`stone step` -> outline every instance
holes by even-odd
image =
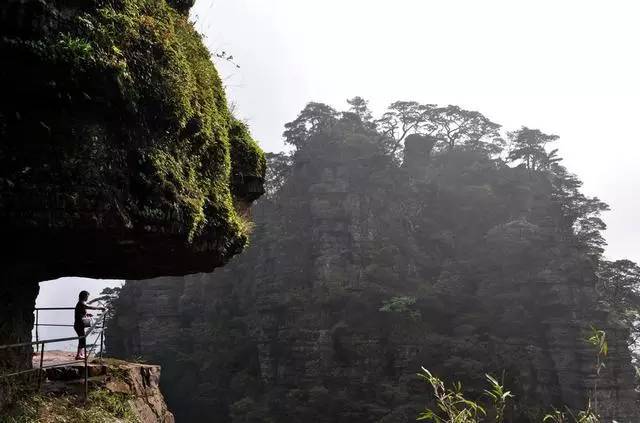
[[[84,365],[70,365],[68,366],[64,366],[48,368],[44,370],[47,379],[53,381],[68,381],[76,379],[83,379],[85,370]],[[87,367],[89,377],[103,376],[107,374],[107,366],[99,364],[89,364]]]
[[[71,380],[46,380],[41,389],[43,394],[52,394],[59,395],[66,394],[81,395],[84,391],[84,379],[75,379]],[[96,376],[88,378],[88,383],[89,389],[100,388],[106,387],[111,377],[105,376]]]

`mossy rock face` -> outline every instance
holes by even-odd
[[[33,0],[9,0],[0,4],[0,54],[3,59],[0,75],[0,235],[7,250],[4,259],[42,264],[39,278],[73,275],[138,278],[210,271],[241,251],[247,242],[246,207],[261,194],[265,168],[264,156],[244,125],[230,114],[221,81],[199,36],[186,16],[192,0],[60,0],[52,2]]]
[[[246,125],[238,120],[234,119],[229,132],[231,144],[231,155],[232,167],[231,171],[232,193],[234,198],[243,199],[250,202],[255,200],[264,193],[264,189],[263,185],[266,168],[266,160],[262,151],[256,148]]]

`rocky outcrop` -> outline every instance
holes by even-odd
[[[165,0],[157,0],[142,7],[137,0],[79,5],[71,0],[52,3],[32,0],[10,0],[0,5],[0,53],[7,64],[0,69],[0,195],[0,234],[3,240],[3,263],[29,263],[35,276],[43,280],[72,275],[121,278],[195,273],[212,270],[243,249],[248,236],[243,218],[247,206],[261,194],[265,167],[263,155],[243,124],[230,114],[221,81],[201,40],[186,16],[173,9]],[[187,9],[191,2],[174,2]]]
[[[134,363],[111,359],[93,359],[89,361],[87,369],[88,381],[88,400],[84,402],[84,381],[85,369],[82,364],[67,364],[73,361],[73,353],[58,351],[50,351],[45,353],[43,360],[45,366],[52,366],[45,369],[40,377],[41,393],[31,392],[23,397],[15,406],[3,412],[2,421],[36,421],[40,422],[83,421],[89,416],[94,421],[149,423],[174,423],[174,417],[167,407],[159,388],[160,366]],[[38,364],[40,357],[34,357],[34,366]]]
[[[39,285],[28,280],[25,281],[23,274],[11,272],[5,268],[0,270],[2,278],[0,285],[0,331],[2,344],[19,344],[31,342],[32,336],[32,329],[34,322],[34,315],[35,301],[39,291]],[[0,350],[0,373],[3,373],[12,368],[11,372],[31,368],[31,357],[32,349],[30,345],[21,347]],[[0,383],[0,409],[11,400],[17,386],[10,378],[8,383]]]
[[[140,278],[211,271],[245,248],[248,236],[248,206],[263,193],[265,158],[243,123],[234,118],[228,108],[222,84],[208,52],[187,16],[193,0],[157,0],[75,1],[7,0],[0,3],[0,93],[0,267],[3,277],[0,281],[0,345],[29,340],[37,282],[65,276],[82,276],[100,278]],[[20,368],[26,353],[19,359],[1,352],[0,374],[5,367]]]
[[[112,393],[123,394],[126,398],[133,415],[142,423],[174,423],[174,417],[167,407],[159,387],[161,371],[160,366],[134,363],[129,363],[111,360],[101,361],[91,363],[91,371],[95,378],[92,382],[92,389],[102,389]],[[100,376],[105,376],[101,381]]]
[[[261,202],[254,211],[256,226],[253,245],[240,257],[214,274],[126,282],[107,339],[110,352],[124,357],[141,355],[164,364],[167,374],[163,388],[178,420],[189,421],[199,414],[215,415],[218,421],[241,422],[390,422],[413,421],[429,396],[415,374],[423,365],[445,379],[462,381],[471,395],[482,393],[484,373],[504,374],[506,385],[516,393],[516,406],[509,411],[512,421],[539,421],[539,414],[553,406],[583,409],[594,386],[596,353],[585,341],[592,325],[607,332],[610,350],[598,382],[598,408],[605,418],[629,423],[639,419],[626,331],[600,301],[595,289],[594,263],[572,234],[561,229],[562,213],[549,181],[519,168],[510,168],[477,152],[463,150],[431,155],[431,140],[419,137],[408,140],[407,148],[415,150],[400,168],[371,140],[330,135],[314,137],[297,155],[288,181],[275,197]]]

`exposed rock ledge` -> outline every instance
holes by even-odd
[[[40,422],[55,421],[68,417],[64,413],[74,414],[68,416],[71,421],[80,416],[83,410],[89,410],[93,413],[102,413],[111,421],[150,423],[174,423],[174,417],[167,407],[159,387],[161,368],[157,365],[142,364],[110,359],[95,359],[90,362],[88,367],[89,385],[89,402],[83,405],[82,397],[84,374],[84,366],[80,364],[63,365],[46,369],[40,399],[34,401],[35,406],[18,406],[14,413],[24,419],[35,419]],[[73,361],[73,353],[58,351],[52,351],[45,354],[44,365]],[[34,368],[38,365],[39,356],[34,356]],[[102,405],[117,403],[118,407]],[[120,413],[113,413],[117,407]],[[29,409],[26,415],[20,414]]]

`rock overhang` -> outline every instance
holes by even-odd
[[[0,53],[5,60],[0,70],[0,219],[3,261],[32,269],[36,281],[68,275],[107,278],[143,278],[211,271],[242,250],[248,238],[248,206],[263,193],[265,158],[246,127],[229,112],[222,84],[208,52],[186,15],[192,1],[138,0],[91,1],[82,5],[73,1],[46,2],[9,0],[0,7]]]

